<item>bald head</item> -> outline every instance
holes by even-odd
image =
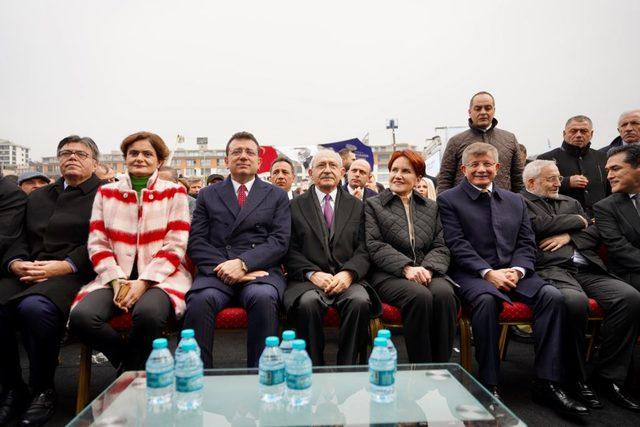
[[[636,143],[640,141],[640,109],[636,109],[638,110],[633,110],[622,113],[618,121],[618,129],[620,136],[624,142],[629,143]]]
[[[368,183],[371,172],[371,167],[367,161],[363,159],[357,159],[352,162],[351,166],[347,172],[348,184],[352,189],[359,188],[363,188]]]

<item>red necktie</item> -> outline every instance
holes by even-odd
[[[247,196],[246,187],[243,183],[239,188],[237,193],[238,199],[238,203],[240,207],[241,208],[242,208],[246,201]]]

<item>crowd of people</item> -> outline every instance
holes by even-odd
[[[606,152],[591,149],[592,123],[585,115],[567,120],[562,146],[527,164],[514,134],[497,128],[495,101],[489,93],[483,91],[470,98],[469,129],[448,141],[438,178],[427,176],[422,155],[411,150],[395,151],[388,160],[389,180],[386,188],[372,179],[371,165],[350,152],[318,151],[308,169],[310,189],[293,192],[294,164],[283,156],[271,163],[269,183],[256,176],[260,162],[258,140],[249,132],[238,132],[227,141],[225,162],[229,176],[212,175],[206,180],[183,180],[165,162],[171,153],[159,135],[142,131],[126,137],[120,146],[128,172],[118,177],[98,162],[99,150],[92,138],[71,136],[60,141],[57,150],[61,176],[54,182],[36,172],[20,178],[21,189],[4,177],[0,180],[0,339],[6,344],[0,355],[0,425],[19,415],[21,425],[42,425],[54,414],[56,398],[54,376],[65,330],[104,354],[118,370],[142,370],[153,340],[177,320],[194,330],[205,368],[212,368],[216,314],[229,305],[240,305],[248,311],[247,366],[256,367],[267,336],[277,335],[282,313],[306,342],[314,365],[325,365],[323,315],[333,306],[341,317],[336,364],[356,365],[358,351],[367,344],[369,319],[380,316],[383,302],[400,308],[409,362],[449,362],[453,350],[457,316],[463,305],[471,315],[479,380],[499,399],[498,315],[504,302],[521,301],[531,307],[534,316],[535,368],[534,399],[563,413],[585,415],[603,404],[593,384],[616,405],[639,412],[640,405],[625,389],[640,323],[640,110],[622,114],[618,126],[620,137]],[[585,337],[591,297],[605,312],[594,374],[587,377]],[[123,313],[131,314],[132,328],[124,338],[108,321]],[[29,358],[28,386],[20,370],[18,331]],[[598,255],[606,248],[606,263]]]

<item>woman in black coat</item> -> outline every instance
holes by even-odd
[[[445,245],[436,203],[423,197],[413,188],[425,174],[424,159],[411,149],[393,152],[389,162],[389,188],[381,192],[378,196],[366,199],[365,216],[366,243],[373,266],[370,275],[370,282],[383,302],[399,307],[402,313],[404,335],[410,363],[433,362],[448,362],[452,351],[458,305],[452,283],[446,275],[451,255]]]
[[[0,378],[4,393],[0,405],[0,424],[4,425],[23,408],[28,408],[22,415],[21,425],[43,425],[53,414],[55,406],[54,377],[60,345],[70,306],[79,288],[95,276],[86,248],[92,204],[101,181],[93,174],[97,165],[98,150],[92,139],[73,136],[64,139],[59,143],[57,151],[62,177],[57,181],[35,191],[28,197],[22,233],[4,255],[1,269],[9,276],[0,280],[0,341],[4,344],[0,356]],[[28,354],[30,365],[29,383],[32,397],[23,381],[20,367],[16,334],[18,328]]]

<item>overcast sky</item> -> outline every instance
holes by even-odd
[[[177,133],[187,137],[208,136],[211,145],[220,146],[237,130],[250,130],[266,145],[310,145],[369,135],[373,144],[391,143],[384,121],[399,118],[398,141],[419,143],[434,135],[435,126],[466,125],[469,95],[488,89],[496,96],[496,115],[502,128],[513,131],[532,153],[547,150],[547,138],[557,147],[565,120],[571,115],[586,114],[595,121],[594,146],[606,145],[616,134],[616,120],[621,111],[640,107],[640,0],[376,1],[372,0],[270,1],[81,0],[67,1],[3,0],[0,4],[0,137],[32,148],[32,159],[54,154],[57,142],[69,133],[93,137],[104,152],[117,148],[124,136],[139,130],[154,131],[173,146]]]

